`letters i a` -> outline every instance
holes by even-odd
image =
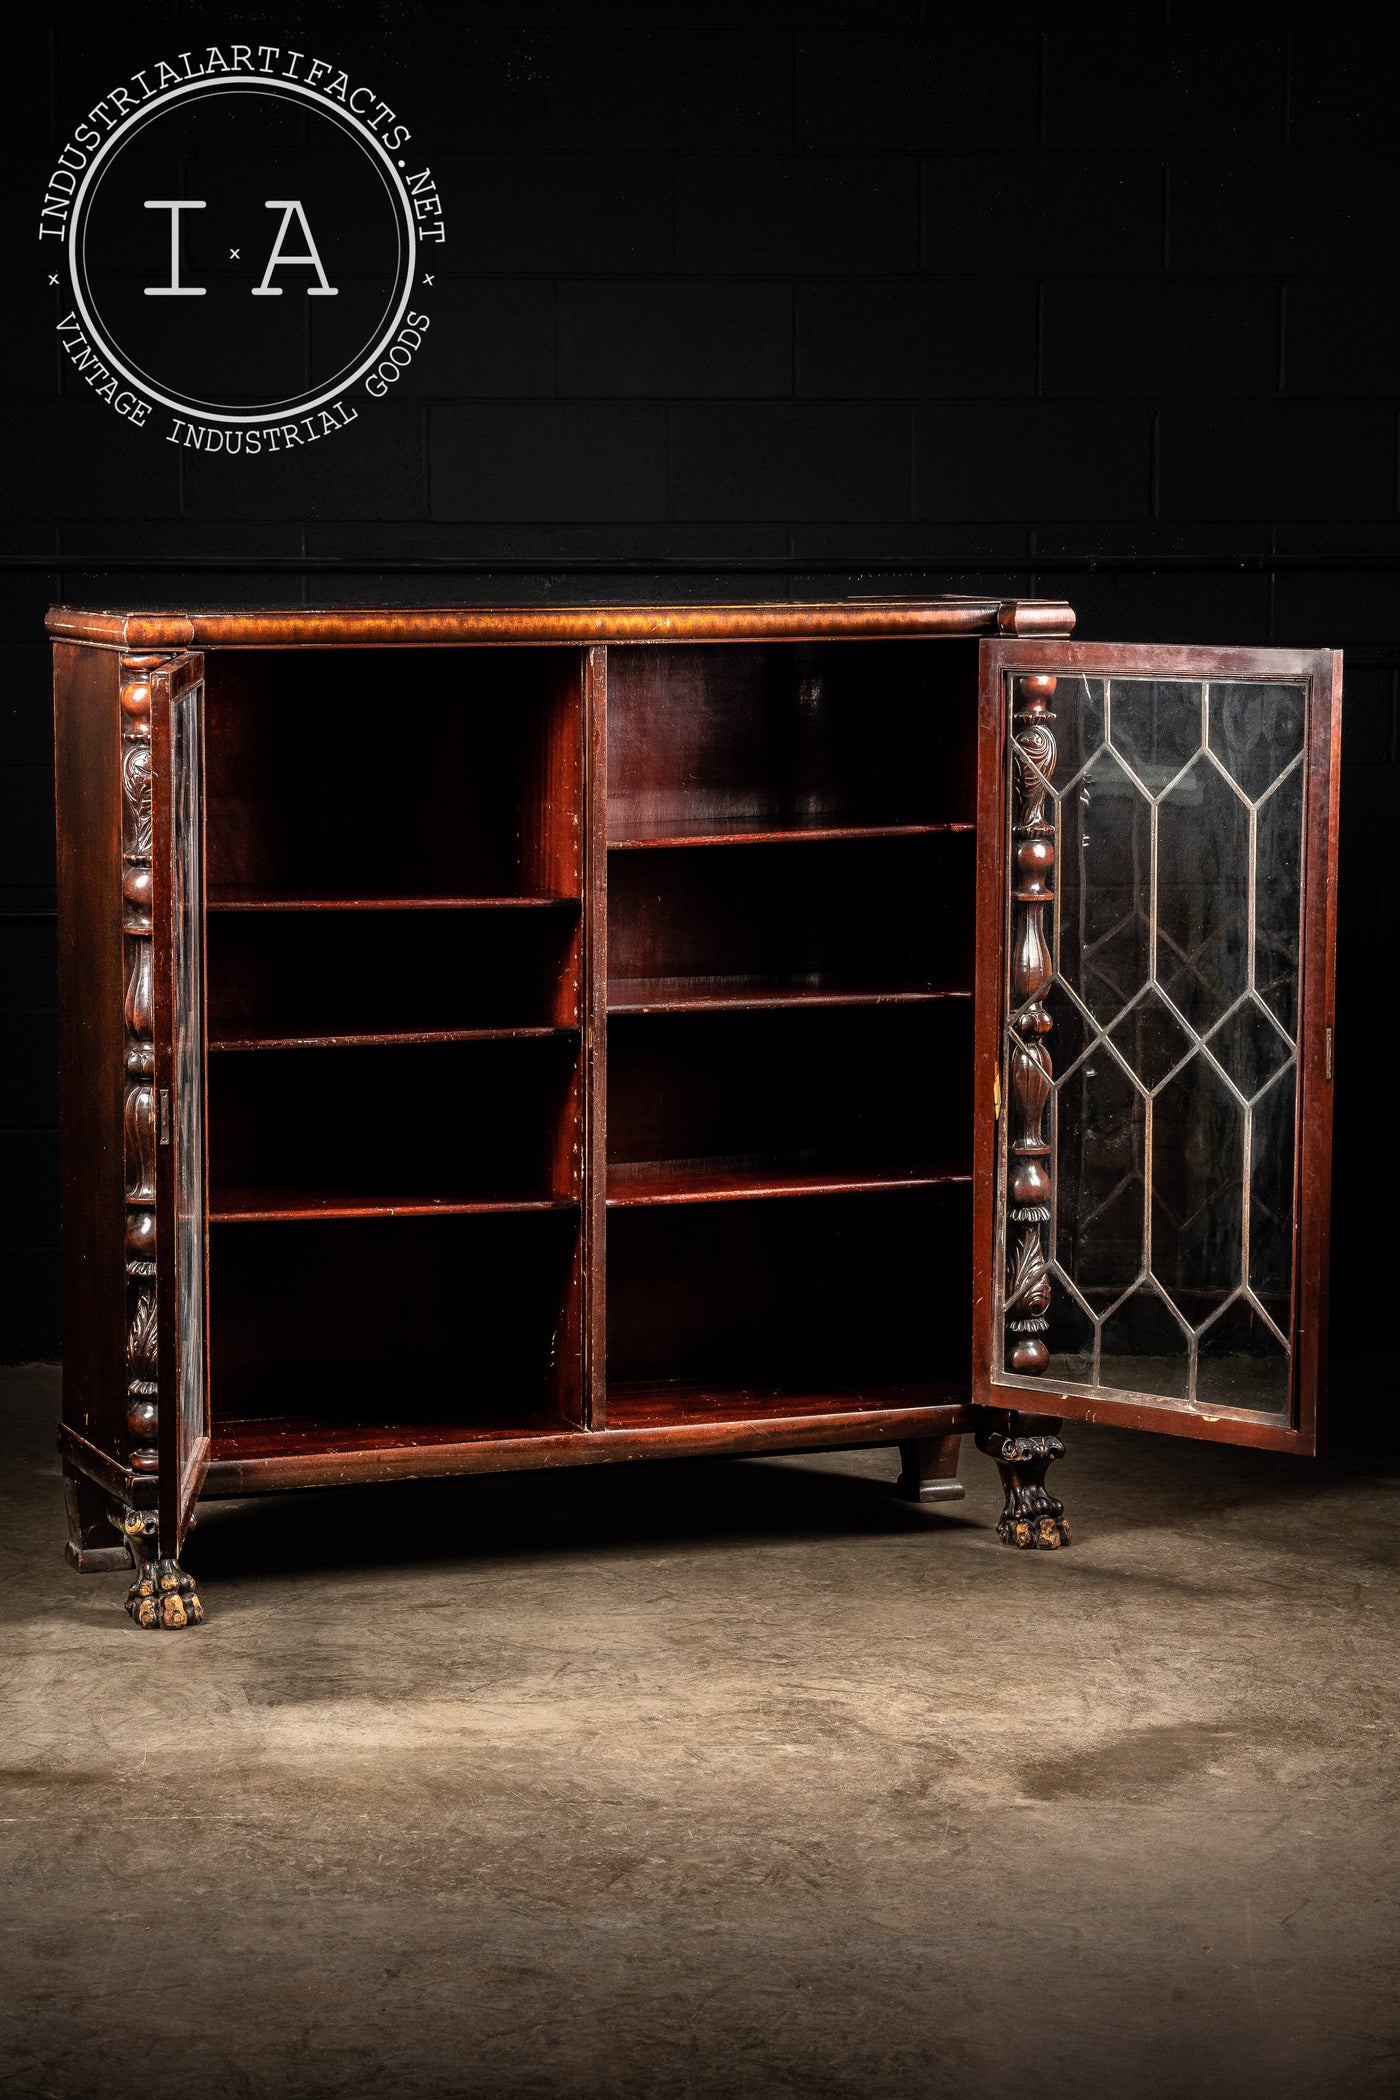
[[[283,288],[271,282],[275,268],[301,263],[314,269],[318,283],[306,285],[307,296],[338,296],[338,289],[329,283],[301,200],[266,200],[264,208],[283,212],[261,283],[252,290],[251,296],[281,296]],[[164,285],[144,287],[146,297],[204,296],[207,288],[185,285],[181,280],[180,232],[182,211],[205,209],[207,200],[145,200],[146,210],[168,210],[171,215],[170,282]],[[283,247],[294,218],[306,243],[304,252],[290,252]]]

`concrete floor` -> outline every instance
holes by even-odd
[[[207,1509],[190,1550],[210,1619],[186,1635],[140,1635],[119,1610],[125,1579],[68,1572],[53,1440],[57,1372],[7,1374],[3,1844],[0,2091],[68,2100],[193,2100],[193,2096],[584,2096],[596,2100],[859,2095],[1392,2097],[1400,2088],[1400,1858],[1395,1721],[1400,1460],[1300,1462],[1074,1427],[1056,1483],[1078,1530],[1069,1553],[1020,1556],[995,1541],[995,1471],[965,1444],[966,1502],[934,1517],[891,1501],[892,1453],[624,1469],[279,1498]]]

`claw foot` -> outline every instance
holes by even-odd
[[[997,1524],[998,1534],[1003,1542],[1024,1550],[1054,1550],[1071,1542],[1071,1532],[1067,1519],[1051,1511],[1039,1516],[1019,1515],[1014,1517],[1004,1514]]]
[[[978,1433],[977,1446],[997,1463],[1005,1492],[1005,1504],[996,1528],[1001,1541],[1020,1550],[1056,1550],[1072,1542],[1062,1502],[1048,1492],[1044,1484],[1048,1466],[1064,1455],[1064,1446],[1057,1434],[1041,1429],[1028,1430],[989,1428]]]
[[[177,1630],[203,1621],[204,1613],[197,1595],[193,1578],[182,1570],[175,1559],[159,1556],[158,1522],[153,1513],[124,1510],[119,1526],[136,1568],[136,1577],[125,1599],[125,1608],[138,1627],[151,1630]]]

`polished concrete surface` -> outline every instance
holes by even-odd
[[[1400,1863],[1396,1705],[1400,1461],[1365,1452],[1316,1464],[1074,1427],[1055,1475],[1078,1535],[1065,1554],[1016,1554],[997,1544],[994,1469],[965,1443],[966,1502],[935,1516],[892,1501],[893,1454],[642,1467],[279,1498],[207,1509],[189,1552],[210,1617],[185,1634],[138,1634],[119,1609],[125,1579],[68,1571],[53,1437],[57,1373],[6,1373],[4,1740],[0,2092],[78,2100],[212,2096],[588,2096],[588,2100],[1028,2094],[1364,2099],[1400,2091]]]

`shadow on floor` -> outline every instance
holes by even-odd
[[[204,1506],[186,1552],[191,1569],[211,1579],[235,1573],[252,1559],[265,1571],[404,1565],[522,1556],[654,1550],[660,1544],[684,1547],[898,1534],[934,1525],[982,1529],[960,1503],[926,1511],[903,1501],[894,1493],[895,1453],[849,1455],[850,1472],[778,1460],[691,1460],[416,1481],[317,1490]]]

